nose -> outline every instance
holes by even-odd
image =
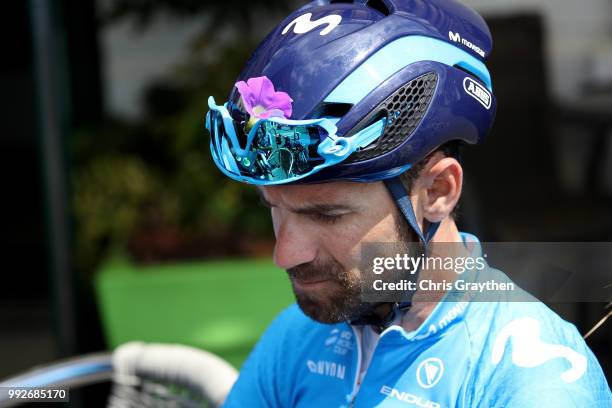
[[[273,257],[273,261],[278,267],[286,270],[305,263],[313,261],[317,255],[317,242],[316,237],[299,223],[297,219],[286,218],[277,224],[276,233],[276,240]]]

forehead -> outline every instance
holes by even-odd
[[[293,206],[308,204],[333,204],[350,203],[354,205],[359,204],[366,204],[373,201],[379,202],[385,199],[390,199],[382,182],[365,183],[355,182],[335,182],[316,184],[268,186],[257,187],[266,200],[277,205],[283,204]]]

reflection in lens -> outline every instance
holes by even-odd
[[[316,148],[322,138],[323,131],[315,125],[290,126],[271,121],[261,121],[258,126],[247,156],[237,160],[243,173],[260,179],[273,180],[281,180],[305,174],[323,160],[318,156]]]
[[[256,128],[251,130],[252,140],[248,143],[248,135],[242,124],[232,120],[232,129],[226,129],[223,113],[211,109],[209,127],[212,145],[221,163],[225,169],[233,173],[262,180],[275,181],[283,180],[307,174],[317,165],[324,163],[324,159],[318,154],[318,147],[321,141],[328,137],[326,130],[317,124],[299,125],[282,124],[273,120],[262,120],[257,123]]]

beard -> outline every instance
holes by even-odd
[[[318,322],[328,324],[355,320],[362,317],[379,315],[383,309],[387,311],[389,304],[368,302],[361,301],[364,281],[360,271],[356,268],[346,268],[339,262],[332,258],[327,260],[317,260],[294,267],[287,270],[298,305],[305,315]],[[416,236],[403,217],[395,212],[394,217],[397,241],[406,248],[415,240]]]
[[[376,304],[361,301],[361,289],[362,281],[359,271],[355,269],[347,269],[334,259],[324,261],[315,261],[300,265],[287,270],[298,305],[305,314],[312,319],[322,323],[335,323],[354,319],[365,314],[371,314]],[[320,282],[311,285],[307,282]]]

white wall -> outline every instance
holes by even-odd
[[[599,54],[604,60],[612,55],[612,0],[463,0],[483,14],[502,14],[528,10],[541,12],[546,24],[548,60],[553,94],[560,97],[572,97],[589,72],[588,60]],[[109,26],[102,30],[101,40],[104,57],[105,93],[108,111],[122,116],[137,117],[141,112],[140,98],[145,84],[152,79],[163,75],[187,54],[188,41],[201,26],[203,21],[167,19],[160,18],[143,33],[136,32],[130,24],[122,23]],[[612,67],[603,69],[612,78]]]
[[[592,70],[590,63],[594,58],[600,61],[604,60],[612,55],[612,1],[606,0],[463,0],[464,3],[473,7],[484,15],[503,14],[527,10],[540,12],[544,17],[547,41],[546,45],[549,59],[547,63],[550,71],[553,94],[559,97],[571,97],[575,95],[580,85]],[[612,77],[612,68],[607,65],[606,72],[598,74]]]
[[[136,118],[143,113],[141,99],[145,87],[150,81],[168,74],[177,63],[189,55],[189,42],[202,27],[203,21],[195,19],[188,20],[173,18],[157,18],[143,31],[136,29],[132,22],[124,21],[110,25],[102,29],[100,38],[104,64],[103,71],[106,108],[111,114],[127,118]]]

